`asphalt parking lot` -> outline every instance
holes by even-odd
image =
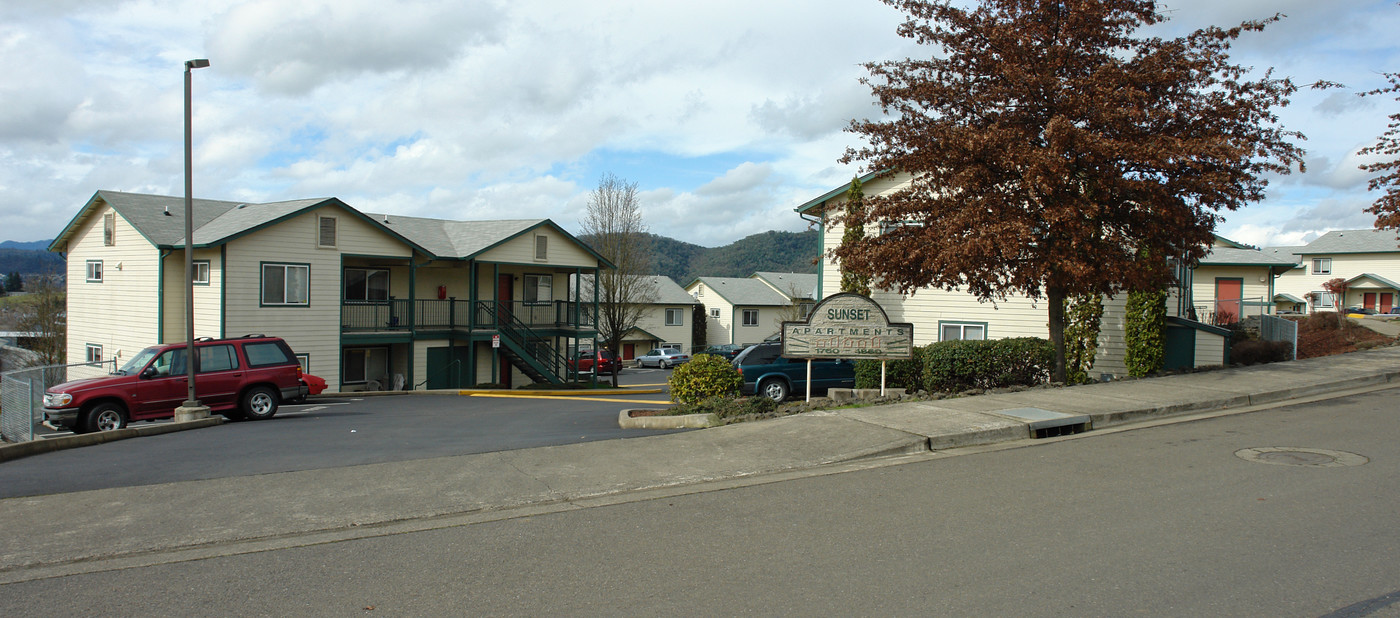
[[[359,465],[656,435],[656,430],[622,430],[616,422],[620,409],[665,403],[667,394],[612,394],[602,397],[541,397],[525,391],[510,391],[484,397],[452,394],[321,397],[300,405],[283,405],[275,417],[266,421],[226,423],[215,427],[138,438],[37,455],[0,464],[0,498]],[[619,378],[623,386],[662,388],[669,370],[626,369]]]

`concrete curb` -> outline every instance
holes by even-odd
[[[630,412],[634,409],[624,409],[619,413],[618,422],[620,427],[624,429],[665,429],[706,428],[721,425],[717,414],[662,415],[656,416],[631,417]]]
[[[38,439],[26,442],[0,445],[0,462],[12,460],[37,454],[87,446],[143,436],[157,435],[219,425],[226,421],[222,416],[215,415],[207,418],[192,421],[152,424],[139,427],[129,427],[113,431],[82,434],[45,439]]]
[[[562,397],[601,397],[637,394],[657,394],[664,393],[663,389],[641,389],[619,388],[614,389],[562,390],[531,390],[509,389],[466,389],[455,391],[460,395],[492,394],[497,395],[520,395]]]

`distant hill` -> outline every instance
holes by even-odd
[[[59,253],[46,251],[52,240],[42,240],[29,242],[6,241],[0,242],[0,274],[17,272],[23,275],[61,273],[65,272],[65,260]]]
[[[758,271],[806,273],[817,273],[817,267],[812,262],[818,255],[818,231],[810,230],[803,232],[769,231],[752,235],[721,247],[707,248],[662,236],[652,235],[653,249],[657,274],[668,276],[683,286],[699,276],[730,277],[747,277]]]

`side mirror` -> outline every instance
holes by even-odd
[[[149,379],[153,378],[157,376],[157,369],[153,366],[148,366],[139,376],[144,379]]]

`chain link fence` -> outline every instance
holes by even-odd
[[[35,430],[43,420],[43,395],[47,388],[72,380],[105,376],[116,371],[115,360],[101,362],[40,366],[0,373],[0,434],[6,442],[19,442],[35,440]]]

